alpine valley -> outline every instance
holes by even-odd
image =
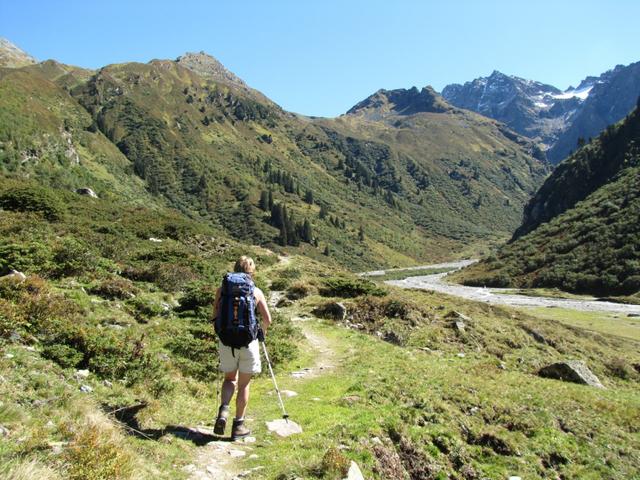
[[[5,45],[6,65],[27,65],[20,68],[3,68],[0,74],[0,115],[3,176],[8,179],[29,179],[41,185],[69,191],[90,187],[99,197],[175,208],[189,217],[211,225],[244,242],[266,245],[273,243],[295,246],[317,259],[326,249],[334,259],[355,269],[378,264],[403,265],[458,252],[477,241],[504,238],[518,226],[524,204],[550,172],[533,143],[494,120],[452,106],[431,89],[386,92],[381,90],[338,119],[313,119],[287,112],[222,67],[213,57],[202,53],[184,55],[176,60],[154,60],[146,64],[126,63],[89,71],[50,60],[36,64]]]
[[[178,480],[297,479],[338,480],[632,479],[640,476],[640,239],[639,155],[638,64],[617,68],[566,91],[498,73],[437,93],[433,88],[379,89],[336,118],[315,118],[286,111],[205,53],[186,53],[178,58],[114,64],[91,70],[50,60],[38,61],[6,40],[0,40],[0,478],[11,480]],[[241,254],[254,258],[258,269],[251,278],[266,295],[273,320],[263,344],[271,360],[251,381],[251,399],[244,422],[252,434],[244,439],[217,436],[213,427],[220,400],[219,342],[212,325],[215,291]],[[491,303],[492,289],[477,286],[547,287],[529,293],[588,305],[591,309],[512,307]],[[488,301],[411,287],[406,277],[425,277],[444,283],[457,278]],[[615,304],[566,293],[616,295]],[[444,279],[446,273],[480,255],[485,259]]]

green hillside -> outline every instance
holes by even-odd
[[[169,205],[191,218],[221,228],[236,240],[273,247],[286,246],[319,259],[328,254],[354,270],[376,265],[404,265],[455,254],[470,246],[506,237],[516,226],[524,203],[546,175],[546,165],[530,157],[529,146],[491,120],[447,106],[434,114],[417,111],[396,121],[372,121],[352,114],[333,120],[307,118],[288,113],[245,84],[208,55],[190,53],[176,61],[155,60],[147,64],[128,63],[108,66],[93,72],[48,61],[20,69],[2,70],[0,106],[3,173],[11,178],[31,177],[61,189],[92,188],[100,197],[114,195],[150,205]],[[272,212],[274,203],[287,213]]]
[[[461,272],[457,277],[467,284],[480,285],[534,287],[556,287],[564,290],[602,295],[632,295],[640,292],[640,151],[637,145],[640,140],[640,110],[636,109],[622,122],[609,128],[559,166],[527,207],[528,216],[521,230],[525,231],[555,212],[562,212],[499,250],[496,255]]]

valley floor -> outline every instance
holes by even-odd
[[[435,291],[474,301],[497,305],[504,305],[516,307],[536,307],[559,308],[591,312],[613,312],[627,314],[640,314],[640,305],[632,305],[592,299],[568,298],[557,298],[517,294],[517,289],[499,288],[487,288],[471,287],[447,282],[445,277],[451,272],[444,272],[421,276],[413,276],[398,280],[389,280],[384,283],[404,288],[411,288]],[[452,271],[472,264],[475,261],[469,260],[468,261],[454,262],[446,264],[428,265],[413,268],[415,269],[439,269],[448,268]],[[382,275],[386,271],[367,272],[368,276],[374,279],[376,275]]]

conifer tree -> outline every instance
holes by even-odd
[[[259,204],[259,208],[264,211],[268,211],[270,210],[269,201],[269,194],[267,191],[263,190],[261,193]]]
[[[271,224],[278,228],[284,226],[284,218],[283,209],[282,205],[278,203],[279,204],[274,204],[271,210]]]
[[[311,205],[314,203],[314,199],[312,190],[308,189],[307,188],[305,195],[305,202]]]
[[[305,218],[305,219],[302,226],[301,232],[301,236],[302,240],[308,243],[311,243],[313,235],[312,234],[312,228],[310,223],[308,219]]]
[[[326,206],[327,205],[322,204],[320,208],[319,217],[321,219],[327,218],[326,217],[328,213],[328,210]]]
[[[365,238],[364,235],[364,230],[362,226],[363,225],[360,225],[358,233],[358,240],[361,242],[363,242]]]
[[[288,239],[287,230],[284,224],[280,227],[279,239],[278,237],[279,244],[283,246],[287,246],[289,242]]]

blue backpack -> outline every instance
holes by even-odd
[[[245,347],[258,338],[259,325],[256,318],[254,290],[255,286],[250,276],[245,273],[227,273],[224,277],[222,282],[219,312],[215,322],[215,331],[223,344],[234,349]]]

